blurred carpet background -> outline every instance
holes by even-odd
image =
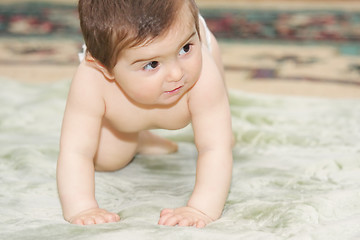
[[[241,89],[245,91],[287,95],[304,95],[334,97],[360,97],[360,3],[350,1],[341,5],[336,2],[317,4],[286,2],[256,1],[252,3],[241,1],[225,1],[221,3],[211,1],[199,1],[200,9],[210,28],[218,39],[222,49],[227,81],[229,88]],[[0,76],[23,81],[40,82],[71,78],[77,63],[77,53],[81,48],[82,42],[77,15],[76,1],[63,0],[50,2],[32,1],[13,1],[0,4]]]

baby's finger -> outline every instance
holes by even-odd
[[[84,223],[82,219],[78,218],[76,219],[74,219],[70,221],[71,224],[80,225],[84,225]]]
[[[96,224],[96,223],[95,219],[91,217],[88,217],[83,220],[84,225],[91,225]]]
[[[102,224],[106,223],[106,222],[105,218],[101,215],[98,215],[93,217],[94,223],[95,224]]]
[[[109,223],[116,222],[120,221],[120,216],[117,214],[113,213],[109,213],[104,215],[105,222]]]
[[[181,221],[179,221],[178,225],[184,227],[185,226],[189,226],[193,225],[193,222],[186,218],[182,219]]]
[[[165,208],[167,209],[163,209],[160,213],[160,216],[162,216],[166,214],[172,213],[175,211],[173,209]]]
[[[169,218],[173,216],[174,214],[174,210],[172,209],[163,209],[160,214],[160,218],[158,222],[159,225],[165,225],[165,223],[168,219]]]
[[[168,219],[174,215],[170,213],[166,213],[168,214],[163,214],[160,218],[158,222],[159,225],[166,225],[165,222],[167,222]]]
[[[170,226],[174,226],[178,224],[182,219],[180,216],[174,215],[176,216],[171,216],[165,221],[163,225]]]
[[[196,227],[199,228],[203,228],[207,225],[206,224],[203,220],[199,220],[196,224]]]

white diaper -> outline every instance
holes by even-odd
[[[85,44],[83,44],[82,48],[82,52],[78,53],[78,55],[80,62],[84,60],[85,58],[86,50],[87,48]]]
[[[205,29],[205,34],[207,46],[210,52],[212,51],[211,46],[211,33],[204,19],[201,15],[199,15],[199,19],[200,21],[203,25]]]

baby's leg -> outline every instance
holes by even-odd
[[[112,128],[110,124],[104,119],[103,125],[101,129],[98,149],[94,161],[95,169],[98,171],[115,171],[120,169],[126,166],[133,158],[137,152],[139,133],[121,133]]]
[[[143,154],[167,154],[176,152],[178,149],[178,147],[176,143],[164,138],[154,134],[149,131],[143,131],[139,133],[139,136],[138,153]]]
[[[136,153],[145,154],[167,154],[176,152],[178,148],[177,144],[169,140],[154,134],[147,130],[139,133],[121,133],[112,128],[105,120],[101,131],[99,145],[95,159],[95,169],[99,171],[114,171],[124,167],[132,160]]]

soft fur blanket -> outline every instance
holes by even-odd
[[[0,239],[42,239],[46,240],[67,239],[127,239],[198,239],[268,239],[324,239],[360,239],[360,100],[317,99],[258,95],[230,90],[234,134],[238,137],[234,151],[234,165],[232,185],[222,218],[203,229],[157,226],[159,213],[162,208],[180,206],[186,203],[193,187],[197,152],[194,146],[191,126],[179,131],[157,131],[161,134],[179,142],[180,150],[177,154],[162,156],[137,156],[129,166],[116,173],[96,173],[96,193],[99,204],[106,209],[118,212],[122,219],[119,223],[86,227],[70,225],[63,220],[57,194],[55,174],[60,128],[68,89],[70,81],[42,84],[27,84],[1,79],[0,105]]]

